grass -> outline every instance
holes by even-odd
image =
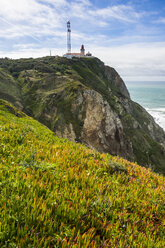
[[[161,248],[165,246],[165,181],[164,177],[152,172],[150,169],[146,169],[128,161],[117,157],[113,157],[107,154],[102,154],[88,149],[83,145],[72,143],[64,139],[59,139],[46,127],[29,117],[22,114],[5,101],[0,101],[0,215],[0,247],[16,247],[20,248],[31,247],[37,248],[54,247],[70,247],[75,248],[100,247],[138,247],[152,247]]]

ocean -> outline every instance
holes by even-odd
[[[165,131],[165,82],[127,82],[126,85],[129,91],[132,100],[138,103],[146,109],[154,118],[157,124],[158,123]]]

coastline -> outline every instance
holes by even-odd
[[[127,82],[126,85],[131,96],[132,100],[138,103],[148,111],[153,117],[157,124],[165,130],[165,82]]]

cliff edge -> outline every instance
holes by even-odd
[[[109,153],[113,155],[118,155],[132,161],[134,161],[146,167],[151,167],[156,171],[165,174],[165,134],[162,128],[157,125],[151,115],[143,108],[138,104],[132,101],[128,91],[123,81],[115,70],[109,66],[105,66],[103,62],[96,58],[74,58],[71,60],[65,58],[45,57],[46,58],[11,60],[0,59],[1,74],[0,81],[0,96],[18,106],[27,114],[40,121],[54,131],[57,136],[69,139],[69,140],[86,144],[89,147],[101,152]],[[2,86],[9,82],[8,77],[10,82],[17,90],[15,94],[11,90],[4,98],[4,89]]]

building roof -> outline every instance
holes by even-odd
[[[83,55],[80,53],[67,53],[67,55]]]

